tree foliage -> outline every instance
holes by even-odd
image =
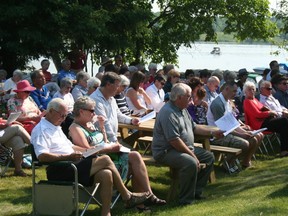
[[[93,53],[94,58],[98,64],[102,55],[112,56],[116,54],[125,55],[126,61],[144,62],[150,59],[157,63],[164,62],[177,63],[177,51],[182,45],[189,46],[205,34],[205,41],[217,41],[217,19],[224,18],[223,33],[233,33],[237,39],[242,40],[249,38],[266,40],[274,36],[277,32],[275,24],[270,21],[270,15],[268,0],[243,0],[239,1],[231,0],[156,0],[152,1],[146,0],[64,0],[0,0],[0,55],[2,66],[10,72],[17,67],[23,68],[27,62],[40,56],[52,57],[57,67],[60,61],[73,46],[81,47],[87,52]],[[152,5],[155,1],[159,7],[159,12],[152,13]]]
[[[281,36],[282,40],[279,45],[280,45],[280,47],[285,49],[288,50],[288,14],[288,3],[286,0],[282,0],[279,4],[279,10],[275,11],[274,10],[274,14],[277,20],[281,22],[281,23],[279,26],[280,31],[282,34]]]

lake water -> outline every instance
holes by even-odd
[[[205,69],[213,70],[217,69],[224,70],[232,70],[237,71],[242,68],[245,68],[249,71],[253,71],[253,68],[258,67],[268,67],[271,60],[276,60],[280,63],[284,63],[288,62],[288,52],[283,50],[279,50],[281,51],[279,55],[273,55],[272,53],[280,49],[276,46],[270,45],[252,45],[230,44],[197,43],[190,48],[181,47],[178,52],[179,57],[178,59],[179,63],[176,67],[180,72],[184,72],[187,69]],[[221,55],[214,55],[210,53],[215,46],[220,47],[221,51]],[[43,58],[38,61],[33,61],[28,65],[32,65],[36,68],[40,68],[40,62]],[[53,73],[57,72],[55,67],[52,61],[49,70]],[[93,74],[97,73],[99,66],[94,64]],[[91,62],[87,62],[88,67],[88,71],[91,75]],[[162,68],[162,65],[159,65],[158,68]]]

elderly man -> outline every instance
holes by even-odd
[[[31,143],[33,144],[36,155],[40,162],[72,161],[78,169],[79,182],[84,185],[87,186],[91,185],[91,181],[94,184],[99,182],[101,186],[101,190],[100,194],[102,202],[102,208],[101,215],[106,216],[110,215],[110,207],[113,191],[113,183],[125,201],[126,199],[126,207],[130,208],[144,201],[150,197],[149,193],[137,193],[139,194],[132,193],[125,187],[115,166],[108,156],[95,156],[83,158],[82,152],[88,150],[72,144],[62,131],[60,125],[68,114],[68,110],[67,106],[63,100],[59,98],[54,99],[48,104],[46,117],[41,119],[38,125],[33,129],[31,137]],[[50,165],[47,169],[47,178],[50,180],[56,180],[71,181],[74,179],[72,166],[64,167]]]
[[[151,98],[151,101],[153,109],[158,113],[165,103],[164,100],[165,93],[163,89],[163,87],[165,84],[166,80],[164,76],[165,75],[157,75],[154,79],[154,83],[149,86],[146,90],[147,95]]]
[[[209,135],[218,137],[222,136],[222,132],[214,128],[213,129],[203,125],[196,125],[192,120],[190,115],[186,109],[191,99],[191,88],[187,85],[183,83],[178,83],[173,86],[170,95],[170,101],[165,104],[160,111],[157,116],[153,133],[152,153],[155,160],[160,163],[168,166],[179,171],[179,203],[182,205],[191,204],[196,199],[202,199],[202,191],[207,182],[214,163],[214,158],[212,153],[202,148],[194,147],[194,134]],[[200,169],[200,163],[204,163],[207,165],[205,169]]]
[[[287,117],[288,115],[288,110],[283,106],[280,103],[277,99],[273,97],[272,92],[272,85],[270,81],[267,81],[265,80],[261,82],[260,87],[260,96],[259,101],[266,107],[276,112],[278,117]]]
[[[17,82],[21,81],[23,77],[23,73],[18,69],[17,69],[13,72],[13,76],[5,81],[3,89],[9,94],[12,95],[16,94],[13,90],[17,89],[16,85],[17,83]]]
[[[46,82],[45,76],[42,70],[36,70],[31,73],[31,78],[33,85],[36,89],[30,93],[30,95],[33,99],[37,105],[41,112],[45,110],[46,110],[48,104],[52,98],[51,99],[50,93],[46,86],[44,86]]]
[[[216,140],[212,141],[212,144],[225,146],[238,148],[242,149],[242,154],[243,158],[242,163],[243,168],[251,167],[251,159],[259,145],[261,140],[259,141],[256,137],[252,135],[251,131],[243,129],[242,127],[238,127],[233,131],[229,134],[223,138]],[[217,98],[212,101],[208,108],[207,117],[208,125],[216,126],[215,121],[224,116],[226,112],[232,112],[232,107],[230,101],[235,97],[237,90],[237,86],[236,82],[228,82],[224,84],[222,91]]]
[[[61,69],[58,73],[58,83],[60,83],[62,79],[66,77],[71,79],[72,81],[73,79],[73,83],[76,83],[76,75],[74,71],[71,71],[71,61],[68,59],[64,59],[62,62],[62,71]]]
[[[204,101],[205,101],[209,104],[218,96],[217,89],[218,89],[220,84],[220,80],[216,76],[212,76],[208,79],[207,83],[204,87],[206,91],[206,95],[204,99]]]
[[[90,77],[90,76],[87,72],[81,71],[77,73],[76,78],[77,83],[74,87],[71,93],[74,99],[75,102],[79,97],[87,95],[88,90],[87,87],[87,82]]]

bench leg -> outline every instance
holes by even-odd
[[[169,193],[168,194],[167,201],[170,202],[177,200],[178,192],[178,171],[175,169],[170,168],[170,177],[172,181],[170,187]]]

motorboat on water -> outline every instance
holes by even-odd
[[[220,47],[213,47],[213,50],[209,53],[215,55],[220,55],[221,54]]]

